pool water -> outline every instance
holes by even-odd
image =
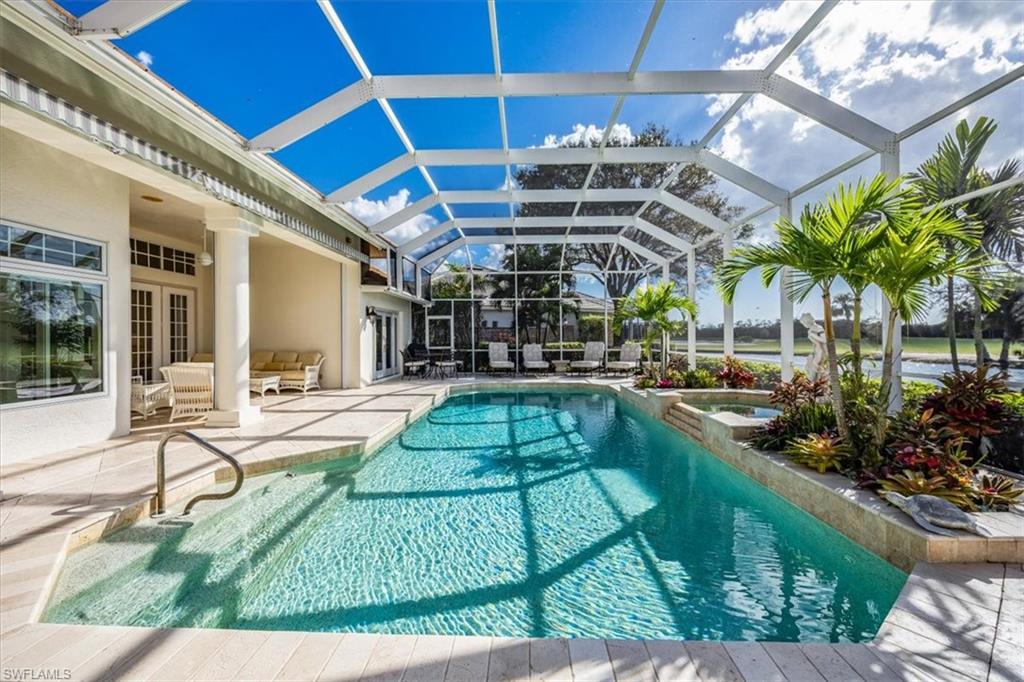
[[[703,403],[694,403],[693,406],[703,411],[711,413],[726,412],[734,413],[743,416],[755,418],[772,418],[781,414],[781,410],[765,406],[742,403],[715,403],[711,404]]]
[[[470,635],[810,641],[858,641],[872,637],[897,597],[906,575],[725,464],[689,440],[613,397],[602,393],[471,393],[450,398],[364,462],[352,458],[249,480],[238,498],[199,505],[192,516],[145,522],[123,530],[70,556],[45,621],[129,625]]]

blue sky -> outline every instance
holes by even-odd
[[[780,68],[782,74],[897,131],[1024,62],[1024,3],[992,1],[916,0],[912,2],[842,2]],[[194,0],[116,44],[247,138],[253,136],[358,79],[358,72],[313,0],[247,2]],[[492,73],[493,67],[486,2],[335,2],[334,7],[373,74]],[[502,68],[505,72],[626,70],[653,4],[649,1],[499,2],[497,8]],[[744,68],[763,67],[818,4],[801,0],[780,1],[667,2],[641,63],[641,70]],[[792,189],[861,151],[860,146],[762,96],[755,96],[710,144],[717,153],[782,186]],[[380,108],[372,102],[274,154],[276,158],[325,194],[405,152]],[[501,143],[495,99],[392,100],[394,110],[416,148],[497,148]],[[507,100],[508,128],[511,147],[532,146],[576,134],[600,134],[613,109],[615,97],[550,97]],[[1018,82],[903,142],[902,168],[909,171],[929,153],[960,116],[991,115],[1002,124],[983,162],[991,166],[1011,156],[1024,157],[1024,84]],[[626,136],[651,120],[667,127],[684,143],[700,138],[730,101],[702,96],[627,97],[618,121]],[[347,208],[367,223],[373,222],[430,192],[425,181],[414,169],[371,191]],[[494,189],[504,181],[503,168],[429,168],[441,189]],[[778,292],[764,293],[752,279],[739,296],[736,318],[777,316]],[[395,235],[406,239],[446,218],[439,207],[401,227]],[[507,215],[507,206],[469,205],[452,207],[457,216]],[[761,203],[738,188],[722,182],[722,190],[738,204],[751,208]],[[877,161],[870,161],[839,178],[848,182],[877,171]],[[79,15],[100,3],[62,0],[67,9]],[[720,321],[720,303],[707,297],[705,320]],[[827,187],[800,197],[793,209],[822,198]],[[756,238],[768,238],[772,215],[760,223]]]

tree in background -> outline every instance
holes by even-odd
[[[565,248],[566,267],[584,264],[593,267],[612,299],[628,296],[643,279],[643,273],[636,272],[642,265],[630,251],[607,244],[578,244]],[[743,211],[742,207],[734,206],[718,191],[717,177],[699,164],[687,164],[667,190],[729,223],[736,220]],[[638,163],[634,164],[599,164],[591,181],[589,188],[658,188],[672,170],[672,164]],[[590,165],[539,165],[518,167],[515,180],[522,189],[578,189],[584,186]],[[694,243],[712,231],[654,201],[640,214],[645,220]],[[666,128],[649,123],[629,142],[613,137],[608,140],[608,146],[662,147],[682,145],[681,141],[671,138]],[[587,202],[582,204],[577,215],[635,215],[644,205],[639,202]],[[575,203],[524,203],[519,206],[519,216],[571,216]],[[707,281],[711,269],[721,258],[721,250],[714,243],[699,252],[698,282]],[[627,233],[632,240],[659,253],[672,251],[665,244],[643,232],[630,228]],[[735,232],[738,239],[747,238],[752,231],[752,226],[744,225]],[[585,139],[578,142],[566,142],[565,147],[595,146],[595,141]],[[674,263],[678,267],[685,267],[685,256]],[[606,270],[621,272],[605,275]],[[682,270],[676,270],[676,276],[681,276]]]
[[[944,137],[934,154],[920,165],[915,173],[910,174],[913,187],[927,205],[939,204],[965,194],[1009,180],[1020,173],[1020,162],[1016,159],[1007,160],[992,174],[978,165],[985,146],[997,129],[996,121],[981,116],[972,127],[965,119],[960,121],[953,132]],[[1024,186],[1016,185],[975,198],[951,204],[944,209],[952,215],[964,214],[981,225],[981,239],[977,251],[1001,260],[1024,262]],[[956,294],[952,278],[948,278],[946,284],[947,331],[954,370],[960,370],[957,350]],[[989,359],[982,335],[984,327],[984,313],[980,296],[974,295],[972,330],[976,352],[976,362],[980,365]],[[1001,317],[1008,318],[1011,302],[1006,299]]]

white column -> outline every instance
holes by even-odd
[[[259,407],[251,405],[249,396],[250,318],[249,240],[259,234],[260,219],[243,210],[225,206],[225,208],[207,212],[206,220],[207,228],[215,234],[214,290],[215,316],[214,411],[208,416],[207,425],[219,427],[241,426],[258,421],[261,417]]]
[[[893,338],[893,358],[892,381],[890,396],[890,413],[894,413],[900,410],[903,404],[902,385],[902,320],[897,317]],[[880,155],[881,161],[881,172],[893,179],[900,174],[900,153],[899,142],[894,141],[888,149]],[[882,320],[883,348],[886,341],[887,320],[891,309],[888,299],[883,295],[882,300]]]
[[[724,303],[723,308],[723,355],[729,356],[734,354],[734,308],[732,303]],[[723,258],[729,258],[733,247],[733,236],[732,229],[730,228],[724,232],[722,239],[722,244]]]
[[[690,248],[687,254],[687,295],[692,301],[696,302],[696,268],[695,249]],[[696,367],[696,320],[692,317],[688,320],[687,329],[687,358],[688,366],[691,370]]]
[[[786,293],[792,276],[789,268],[783,268],[780,279],[780,335],[781,357],[781,377],[783,381],[791,381],[793,376],[794,344],[793,324],[794,310],[793,302]],[[792,203],[791,198],[787,198],[779,207],[780,217],[788,220],[792,220]]]

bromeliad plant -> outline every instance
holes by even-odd
[[[829,434],[814,434],[795,439],[783,452],[794,461],[822,473],[831,470],[839,471],[844,467],[844,463],[852,454],[851,448],[836,437]]]
[[[638,319],[645,323],[647,332],[642,342],[648,361],[650,371],[654,371],[653,344],[656,340],[661,340],[662,348],[661,378],[665,378],[668,360],[668,339],[672,333],[678,332],[682,327],[682,322],[671,319],[672,313],[677,311],[695,320],[698,312],[696,303],[688,297],[676,293],[674,283],[670,281],[663,281],[656,284],[639,288],[620,305],[614,316],[613,325],[616,332],[621,332],[622,325],[627,321]]]

